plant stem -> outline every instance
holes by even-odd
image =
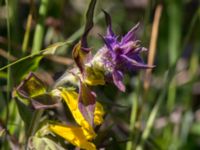
[[[28,132],[26,144],[26,149],[28,149],[28,145],[29,137],[33,136],[37,130],[37,129],[39,125],[39,121],[44,111],[45,110],[37,110],[33,113],[33,117],[31,121],[30,126],[28,130]]]
[[[32,54],[38,53],[40,50],[42,46],[42,44],[44,33],[44,23],[47,12],[47,11],[49,0],[41,0],[41,4],[39,10],[39,16],[38,23],[37,23],[34,36],[32,50]]]
[[[170,79],[168,78],[170,77],[168,73],[167,76],[166,74],[164,81],[165,79],[164,89],[161,93],[158,99],[151,112],[147,121],[146,127],[143,132],[142,135],[141,140],[139,144],[136,148],[136,150],[143,150],[143,147],[145,142],[148,138],[151,130],[152,128],[157,114],[162,102],[163,101],[166,94],[166,92],[168,88],[168,83]]]
[[[32,21],[33,9],[33,0],[30,0],[30,10],[27,21],[26,25],[26,29],[23,41],[22,48],[23,53],[25,53],[28,47],[30,32],[31,25]]]
[[[39,18],[38,23],[37,23],[35,32],[33,41],[33,45],[31,54],[33,55],[39,53],[42,46],[42,44],[44,33],[44,23],[47,12],[47,9],[49,0],[41,0],[41,4],[39,10]],[[33,115],[27,137],[26,146],[26,150],[28,147],[28,143],[29,137],[34,135],[37,130],[37,129],[39,125],[39,121],[43,113],[43,110],[36,110]]]
[[[7,72],[7,92],[6,107],[6,122],[5,120],[6,124],[6,128],[7,127],[9,118],[9,102],[10,98],[11,84],[11,69],[9,66],[7,69],[8,74]],[[8,56],[10,56],[11,51],[11,47],[10,40],[11,42],[10,38],[11,40],[10,27],[10,22],[9,18],[10,20],[9,9],[9,4],[8,0],[6,0],[6,4],[7,18],[7,28],[8,44]],[[10,62],[8,58],[8,60],[8,65]]]
[[[138,87],[139,83],[139,82],[137,79],[137,86],[136,84],[137,89],[136,93],[135,91],[132,97],[133,100],[132,105],[131,115],[130,122],[130,127],[129,125],[130,133],[130,137],[129,141],[128,141],[126,146],[126,150],[132,150],[133,144],[133,134],[135,126],[136,118],[137,118],[138,106],[138,92],[139,86]]]
[[[181,2],[177,1],[169,1],[168,8],[168,10],[167,8],[170,17],[169,20],[169,56],[169,66],[172,66],[176,61],[178,57],[179,53],[181,36],[181,10],[179,7],[181,6]],[[176,85],[175,80],[172,80],[169,87],[168,94],[167,105],[169,113],[171,111],[172,111],[175,101],[176,95]]]

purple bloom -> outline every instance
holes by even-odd
[[[105,45],[104,47],[100,49],[94,57],[93,60],[93,64],[99,64],[97,65],[98,67],[96,68],[101,68],[105,73],[106,77],[111,77],[111,78],[114,83],[121,91],[125,91],[125,87],[122,81],[123,80],[123,76],[126,71],[133,71],[138,69],[142,69],[151,68],[152,66],[145,65],[140,56],[140,52],[148,50],[145,48],[140,46],[140,41],[136,39],[135,31],[136,32],[137,31],[139,24],[138,24],[131,29],[128,33],[119,40],[119,37],[115,35],[113,31],[112,30],[111,23],[111,19],[109,15],[105,12],[106,20],[108,27],[106,36],[102,37],[104,41]]]

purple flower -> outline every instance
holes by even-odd
[[[124,73],[128,71],[132,71],[140,69],[152,68],[152,66],[149,66],[145,64],[144,63],[140,56],[140,52],[148,50],[145,48],[140,46],[140,41],[136,39],[136,37],[135,33],[140,25],[138,24],[131,29],[127,34],[120,39],[116,36],[112,30],[111,23],[111,19],[109,15],[105,12],[106,20],[108,27],[106,36],[100,36],[104,39],[105,46],[100,49],[94,57],[92,61],[92,64],[98,69],[100,69],[105,72],[106,79],[107,78],[111,78],[114,83],[121,91],[125,91],[125,87],[122,81],[123,79]]]

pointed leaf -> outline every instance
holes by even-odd
[[[91,53],[89,48],[85,48],[81,47],[81,42],[80,42],[76,44],[73,49],[72,54],[74,61],[75,59],[76,64],[78,67],[81,73],[84,73],[85,66],[84,66],[87,61],[89,61],[89,60],[91,57]]]
[[[33,111],[30,107],[26,107],[28,106],[19,100],[17,99],[16,98],[16,102],[20,116],[23,121],[24,121],[26,130],[27,131],[30,126],[31,120],[33,116]]]
[[[87,48],[88,47],[87,42],[87,36],[90,30],[92,29],[93,25],[93,21],[94,11],[96,3],[97,0],[91,0],[91,1],[88,8],[86,15],[86,23],[85,28],[81,41],[81,47]]]
[[[41,109],[52,108],[57,107],[59,100],[60,102],[60,97],[56,96],[55,96],[51,93],[49,93],[48,94],[46,85],[35,75],[32,73],[30,73],[28,77],[19,85],[14,93],[15,98],[16,97],[27,106],[30,105],[35,109]]]
[[[35,96],[41,95],[45,93],[46,93],[47,88],[44,84],[37,76],[32,73],[30,73],[27,78],[23,81],[22,82],[17,88],[16,90],[19,95],[25,98],[31,98]]]

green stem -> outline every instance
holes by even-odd
[[[0,67],[0,71],[1,71],[10,67],[16,64],[26,60],[30,58],[42,56],[47,55],[50,53],[51,50],[53,54],[53,50],[54,52],[58,47],[70,44],[70,42],[66,41],[64,42],[62,42],[56,43],[50,46],[45,49],[40,51],[37,53],[28,55],[17,60],[13,62],[12,62],[9,64],[1,68]]]
[[[200,8],[198,9],[197,9],[196,13],[194,15],[188,28],[188,31],[183,41],[183,44],[182,49],[184,49],[185,48],[187,43],[188,43],[190,36],[191,38],[192,32],[193,32],[195,28],[195,24],[196,24],[199,18],[200,14]]]
[[[181,4],[183,3],[177,0],[175,1],[169,1],[167,9],[169,16],[170,16],[169,21],[169,44],[168,42],[169,48],[169,66],[172,66],[176,61],[178,57],[180,48],[181,34],[181,21],[182,17],[181,10]],[[175,80],[172,80],[169,87],[168,92],[168,98],[167,100],[168,108],[169,113],[173,108],[175,102],[176,94],[176,85]]]
[[[146,127],[143,132],[142,135],[141,140],[139,144],[136,148],[136,150],[143,150],[143,147],[145,142],[148,138],[152,128],[157,114],[162,102],[163,101],[166,94],[166,92],[168,88],[169,84],[168,86],[169,83],[168,83],[170,79],[168,78],[170,78],[170,74],[168,72],[167,76],[166,76],[164,81],[165,81],[164,87],[165,87],[161,94],[160,95],[158,99],[151,112],[147,121]]]
[[[174,102],[175,104],[176,94],[176,83],[174,78],[170,83],[168,91],[167,102],[167,107],[169,112],[171,112],[173,110]]]
[[[28,145],[29,137],[33,136],[37,130],[39,125],[39,121],[44,111],[45,110],[36,110],[33,115],[30,125],[30,126],[27,133],[28,133],[26,143],[26,149],[28,149]]]
[[[11,84],[11,69],[9,66],[7,69],[8,73],[7,74],[7,92],[6,107],[6,122],[5,120],[6,124],[6,128],[8,124],[9,114],[9,102],[10,98]],[[7,16],[7,28],[8,44],[8,55],[10,55],[11,51],[11,45],[10,40],[11,42],[10,26],[10,22],[9,18],[10,20],[9,9],[9,4],[8,0],[6,0],[6,4]],[[10,62],[8,58],[8,60],[8,65]]]
[[[47,12],[47,11],[49,0],[41,0],[41,4],[39,10],[39,18],[38,23],[37,23],[35,32],[33,41],[32,54],[38,53],[40,50],[42,46],[42,44],[44,33],[44,23]]]
[[[131,109],[132,107],[131,111],[130,124],[129,126],[130,132],[129,140],[126,145],[126,150],[132,150],[133,148],[132,149],[133,145],[133,140],[134,136],[133,132],[134,134],[135,123],[137,118],[138,106],[138,100],[139,86],[140,88],[139,83],[139,79],[135,80],[136,85],[136,89],[134,93],[133,94],[132,98],[133,100],[132,105]]]
[[[49,0],[41,0],[41,4],[39,10],[39,18],[38,23],[37,23],[35,32],[33,42],[32,53],[31,53],[32,55],[40,53],[40,50],[42,46],[42,44],[44,33],[44,23],[47,12],[47,9]],[[29,137],[34,135],[37,130],[39,125],[39,121],[43,113],[43,110],[36,110],[33,115],[29,129],[27,137],[26,146],[26,150],[28,147],[28,141]]]
[[[133,99],[131,114],[130,123],[129,129],[130,127],[130,137],[129,141],[128,141],[126,146],[126,150],[132,150],[133,144],[133,134],[136,120],[138,107],[138,103],[137,94],[135,93],[134,92]]]
[[[30,0],[30,8],[31,6],[27,21],[25,34],[24,37],[23,41],[22,48],[23,53],[25,53],[28,47],[29,39],[30,35],[30,31],[32,19],[33,11],[33,0]]]

